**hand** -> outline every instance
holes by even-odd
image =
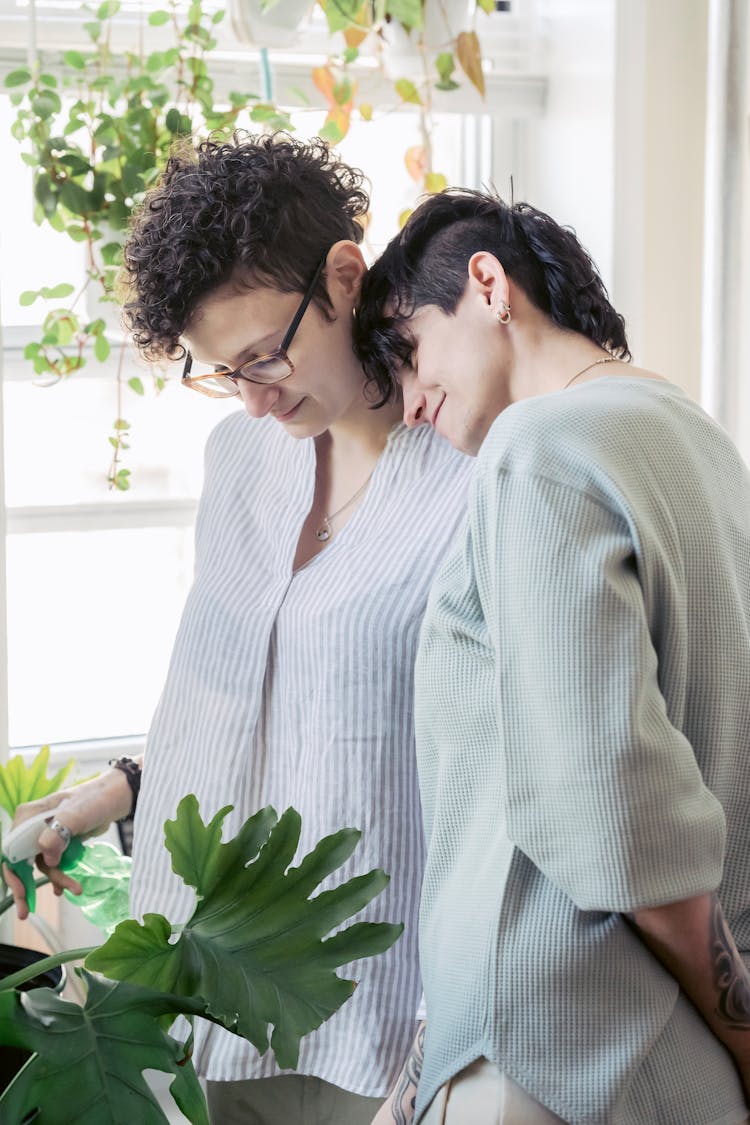
[[[14,827],[32,816],[42,812],[48,812],[71,830],[71,835],[85,838],[102,834],[113,821],[127,815],[132,804],[132,792],[122,770],[112,768],[99,776],[79,785],[18,806],[13,823]],[[81,885],[58,867],[65,846],[64,841],[57,832],[46,827],[39,837],[39,853],[36,858],[36,865],[50,880],[57,896],[68,890],[75,894],[81,894]],[[25,890],[20,879],[4,863],[3,876],[13,897],[18,918],[23,921],[29,913]]]

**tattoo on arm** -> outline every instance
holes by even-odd
[[[421,1025],[411,1050],[400,1076],[394,1092],[393,1101],[393,1118],[396,1125],[410,1125],[415,1109],[417,1088],[421,1074],[424,1052],[425,1023]]]
[[[733,1030],[750,1030],[750,982],[746,968],[736,952],[718,898],[714,895],[711,916],[711,958],[714,980],[718,993],[717,1013]]]

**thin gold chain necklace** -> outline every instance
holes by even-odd
[[[339,515],[353,503],[362,494],[372,478],[374,472],[374,468],[365,481],[357,490],[340,508],[333,512],[324,516],[322,522],[315,532],[315,536],[318,541],[325,542],[331,537],[332,533],[331,521]]]
[[[618,357],[609,355],[611,356],[602,357],[589,364],[575,374],[565,385],[562,389],[566,389],[578,378],[583,374],[592,368],[598,365],[617,361]]]

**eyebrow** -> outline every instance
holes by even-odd
[[[223,368],[227,370],[235,370],[251,358],[256,358],[265,353],[263,345],[272,340],[274,336],[278,335],[278,330],[272,330],[258,340],[242,349],[242,351],[233,357],[231,365],[215,364],[213,366]]]

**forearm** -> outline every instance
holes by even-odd
[[[724,1044],[741,1066],[750,1065],[750,978],[729,931],[716,894],[706,894],[664,906],[638,911],[631,918],[639,936],[675,978],[714,1033]]]
[[[411,1050],[392,1092],[373,1120],[372,1125],[411,1125],[414,1115],[417,1090],[421,1073],[424,1054],[424,1038],[426,1025],[423,1021],[420,1025]]]

